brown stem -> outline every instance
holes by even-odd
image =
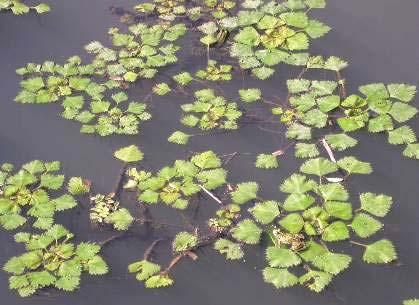
[[[114,198],[118,198],[122,183],[125,172],[126,171],[127,163],[124,163],[124,164],[121,169],[119,173],[117,181],[113,189],[112,193]]]
[[[127,231],[123,232],[119,234],[114,235],[100,242],[99,241],[99,245],[103,247],[104,246],[109,243],[112,242],[112,241],[122,237],[123,236],[127,234]]]
[[[152,253],[155,246],[160,242],[164,240],[165,239],[158,239],[154,241],[153,242],[149,247],[148,247],[144,253],[143,259],[145,260],[149,260],[148,259]]]

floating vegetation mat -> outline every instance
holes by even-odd
[[[409,125],[419,112],[415,105],[416,86],[397,82],[365,84],[351,92],[343,73],[349,62],[336,56],[326,57],[309,53],[310,44],[330,31],[331,27],[309,16],[313,10],[325,8],[325,0],[247,1],[206,0],[202,1],[156,0],[140,4],[122,14],[123,27],[108,29],[109,42],[92,41],[85,46],[89,59],[84,63],[77,54],[60,63],[49,60],[39,64],[30,63],[16,71],[22,78],[15,102],[22,104],[61,104],[61,117],[81,123],[80,133],[103,136],[138,134],[144,121],[152,123],[151,97],[176,94],[182,97],[179,107],[179,130],[174,130],[166,136],[175,149],[188,144],[192,137],[211,135],[217,132],[233,132],[247,124],[272,124],[288,141],[287,146],[272,152],[261,151],[253,156],[255,170],[280,170],[283,154],[293,153],[299,163],[295,171],[288,173],[283,181],[276,181],[280,192],[277,197],[262,198],[264,186],[256,181],[232,182],[229,177],[229,162],[244,155],[239,152],[221,155],[212,150],[188,153],[183,159],[169,160],[161,169],[145,168],[142,151],[134,144],[115,151],[113,156],[122,162],[122,169],[114,189],[104,193],[95,193],[92,182],[80,177],[71,177],[66,183],[58,162],[31,161],[16,169],[12,164],[2,164],[0,172],[0,227],[13,232],[15,241],[24,245],[25,252],[9,260],[3,268],[9,275],[10,289],[16,290],[23,298],[49,286],[71,292],[80,286],[81,274],[103,275],[111,268],[99,254],[102,246],[140,226],[162,227],[171,225],[160,222],[158,215],[151,215],[150,206],[160,204],[171,208],[178,213],[187,209],[195,209],[206,199],[218,208],[204,223],[192,229],[190,224],[179,229],[170,239],[171,259],[164,263],[152,257],[158,243],[168,243],[158,237],[137,261],[127,262],[127,271],[148,288],[166,287],[175,284],[172,269],[183,259],[198,259],[197,249],[211,247],[229,260],[242,260],[250,246],[264,252],[267,264],[260,274],[264,281],[278,289],[300,285],[319,294],[358,259],[367,264],[388,264],[398,260],[394,243],[384,236],[385,218],[394,205],[391,194],[376,193],[366,187],[358,193],[351,192],[350,183],[360,175],[372,175],[374,167],[356,154],[357,134],[363,132],[368,135],[385,134],[389,144],[401,146],[401,155],[419,160],[419,145],[415,132]],[[55,214],[78,207],[78,200],[89,201],[89,219],[94,228],[104,228],[117,234],[104,241],[72,243],[73,234],[55,221]],[[182,48],[191,48],[180,40],[185,36],[195,40],[206,60],[205,65],[171,72],[170,66],[176,67]],[[299,74],[286,80],[287,96],[282,98],[271,96],[257,85],[288,67],[299,68]],[[0,0],[0,10],[12,10],[14,14],[27,13],[30,8],[19,1]],[[153,83],[149,92],[144,92],[142,101],[129,98],[129,89],[146,81]],[[233,96],[224,94],[227,86],[240,83],[241,78],[253,79],[255,86],[234,88]],[[120,197],[123,192],[134,193],[138,206],[127,206]],[[264,109],[269,117],[257,117],[250,111],[253,103]],[[360,248],[360,258],[351,256],[347,250],[349,245]],[[39,13],[50,10],[45,4],[31,7]],[[405,300],[404,305],[419,304],[418,299]]]

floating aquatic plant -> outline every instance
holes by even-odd
[[[181,123],[189,127],[198,127],[202,130],[223,129],[229,130],[238,128],[238,124],[237,120],[242,116],[242,112],[237,107],[236,103],[226,101],[224,97],[216,96],[214,90],[210,89],[204,89],[195,92],[196,101],[191,104],[183,104],[181,107],[185,114],[181,120]],[[182,134],[177,131],[169,137],[169,141],[179,144],[186,144],[190,136],[191,135],[182,136]],[[187,137],[184,142],[181,137]]]
[[[32,10],[39,14],[41,14],[46,13],[50,11],[50,8],[48,4],[44,3],[40,3],[36,5],[32,6],[26,4],[21,0],[0,0],[0,12],[3,11],[10,11],[15,15],[20,15],[29,13]]]
[[[128,189],[138,189],[138,200],[147,204],[154,204],[162,202],[177,209],[186,209],[192,196],[202,191],[207,191],[216,189],[226,183],[227,172],[221,166],[221,161],[217,155],[211,151],[207,151],[193,156],[188,160],[176,160],[173,165],[164,167],[155,174],[133,168],[127,170],[128,180],[124,187]]]
[[[48,61],[41,65],[30,64],[16,71],[25,77],[21,84],[22,90],[17,96],[15,100],[20,103],[32,103],[41,104],[52,103],[60,101],[63,108],[61,115],[63,118],[76,121],[82,124],[80,131],[84,133],[96,133],[102,136],[107,136],[113,134],[138,134],[140,122],[151,119],[151,114],[146,111],[147,105],[143,103],[133,101],[128,103],[128,97],[124,91],[112,90],[119,87],[118,83],[112,80],[101,83],[95,82],[94,76],[101,75],[92,64],[83,65],[79,57],[75,56],[68,59],[67,63],[61,65]],[[110,91],[110,100],[105,96]]]
[[[268,79],[274,72],[273,67],[281,63],[299,65],[302,59],[307,58],[308,54],[303,52],[309,48],[310,39],[315,39],[321,37],[329,31],[330,27],[317,20],[308,18],[308,11],[315,8],[324,8],[325,2],[295,1],[286,1],[280,4],[272,1],[265,4],[260,1],[244,3],[245,9],[239,10],[235,17],[226,17],[215,23],[208,24],[204,27],[201,26],[201,30],[206,36],[200,40],[205,44],[209,45],[218,41],[219,30],[228,30],[233,38],[230,48],[230,55],[238,59],[241,68],[251,70],[253,75],[261,79]]]
[[[85,46],[87,52],[95,55],[92,64],[102,73],[107,75],[110,79],[129,82],[134,82],[139,78],[153,78],[160,68],[177,62],[176,53],[180,48],[172,43],[185,34],[187,28],[182,24],[171,25],[163,24],[159,24],[151,26],[142,23],[138,23],[129,27],[129,34],[121,33],[118,28],[112,28],[108,31],[113,47],[109,48],[104,46],[99,41],[94,41]]]
[[[26,252],[18,256],[13,257],[7,261],[3,268],[7,272],[12,274],[9,279],[9,285],[10,289],[17,290],[20,296],[25,297],[31,296],[43,288],[52,287],[66,291],[75,291],[79,286],[82,273],[87,273],[91,275],[101,275],[108,272],[108,266],[101,256],[98,255],[101,249],[100,245],[93,243],[83,242],[76,245],[70,241],[74,235],[61,225],[54,225],[48,230],[41,234],[34,234],[22,232],[15,235],[16,242],[25,244]]]
[[[73,208],[78,204],[73,196],[69,194],[64,194],[58,197],[55,193],[61,189],[65,179],[64,175],[57,173],[60,169],[60,164],[58,161],[46,162],[35,160],[25,164],[19,169],[15,170],[13,165],[5,163],[1,166],[0,175],[0,223],[1,227],[7,230],[13,230],[24,225],[30,219],[34,219],[32,224],[34,228],[43,229],[48,229],[53,225],[55,213]]]

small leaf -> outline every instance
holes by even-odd
[[[306,176],[298,174],[293,174],[293,175],[286,179],[280,186],[280,190],[283,192],[287,193],[291,193],[302,194],[312,190],[317,186],[315,182],[312,180],[308,180]]]
[[[355,139],[343,133],[341,134],[334,134],[326,135],[325,137],[326,141],[330,146],[333,150],[334,149],[338,151],[342,151],[352,147],[356,146],[358,141]]]
[[[73,208],[73,207],[77,206],[77,202],[71,195],[65,194],[51,201],[54,203],[56,211],[61,211]]]
[[[361,209],[368,212],[373,215],[378,217],[382,217],[386,216],[390,209],[393,202],[392,197],[382,194],[377,195],[372,193],[362,193],[360,195]]]
[[[310,174],[319,176],[323,176],[337,171],[337,167],[336,164],[324,158],[320,157],[315,159],[311,159],[307,161],[300,167],[300,171],[306,174]]]
[[[196,235],[186,232],[181,232],[176,235],[174,240],[173,241],[173,251],[176,252],[181,252],[189,250],[197,245],[198,241],[198,237]]]
[[[389,112],[389,113],[397,122],[401,123],[409,120],[412,118],[417,114],[418,110],[414,107],[402,102],[395,102]]]
[[[43,174],[41,177],[41,181],[40,186],[43,187],[48,188],[46,189],[56,190],[60,189],[64,181],[64,175],[57,175],[47,174]]]
[[[348,268],[352,260],[351,256],[343,254],[333,253],[329,252],[325,254],[318,257],[314,259],[313,264],[316,267],[326,272],[336,275]]]
[[[90,259],[87,263],[87,270],[89,274],[94,275],[102,275],[107,273],[108,271],[108,267],[106,263],[100,256],[96,255],[94,257]]]
[[[256,88],[252,88],[248,89],[240,89],[239,92],[240,97],[243,102],[250,103],[257,101],[261,99],[261,90]]]
[[[232,234],[233,237],[238,240],[248,244],[256,244],[259,242],[262,231],[252,220],[248,219],[245,219],[240,222],[231,230]]]
[[[405,125],[393,130],[392,130],[388,132],[388,142],[391,144],[396,145],[407,144],[412,143],[417,141],[416,135],[415,134],[413,130],[408,126]]]
[[[191,135],[189,135],[180,131],[175,131],[174,133],[169,136],[168,140],[169,142],[181,145],[183,145],[187,144]]]
[[[408,144],[404,150],[403,153],[404,156],[415,159],[419,159],[419,143],[410,143],[412,144]]]
[[[106,217],[105,222],[108,223],[113,224],[114,228],[117,230],[127,230],[134,220],[134,219],[128,210],[124,208],[121,208],[113,212]]]
[[[332,223],[327,227],[326,227],[322,234],[322,239],[325,241],[332,242],[344,240],[349,238],[349,231],[345,223],[341,221],[336,221]]]
[[[311,270],[307,272],[307,273],[300,277],[299,282],[303,285],[305,285],[311,290],[318,293],[322,291],[332,280],[333,276],[330,274],[326,272],[316,271]]]
[[[372,172],[372,168],[370,163],[366,162],[359,161],[359,160],[352,156],[348,156],[337,161],[337,165],[341,168],[345,170],[349,174],[369,174]]]
[[[326,210],[329,214],[330,216],[344,220],[348,220],[352,219],[353,216],[352,211],[352,206],[350,203],[337,201],[327,201],[324,205],[324,206]]]
[[[295,275],[291,273],[286,269],[280,269],[268,267],[266,267],[263,271],[263,273],[264,281],[273,285],[277,288],[285,288],[293,286],[297,284],[298,284],[298,279]]]
[[[146,288],[160,288],[169,286],[173,285],[174,281],[167,275],[161,274],[157,274],[159,275],[155,275],[146,280],[145,283]]]
[[[244,182],[246,183],[241,183],[237,185],[236,189],[232,192],[231,193],[231,197],[234,203],[239,204],[243,204],[253,199],[257,198],[257,193],[259,189],[259,185],[255,182]]]
[[[249,209],[249,212],[253,215],[256,220],[262,224],[268,224],[272,222],[280,213],[278,206],[278,202],[274,201],[266,201],[264,202],[258,203],[253,207]]]
[[[82,178],[80,177],[71,177],[68,183],[67,188],[68,192],[73,195],[77,196],[78,195],[82,195],[90,192],[90,183]]]
[[[319,152],[315,144],[301,143],[297,143],[295,147],[295,156],[298,158],[310,158],[317,157],[319,154]]]
[[[302,229],[304,225],[304,221],[301,215],[297,213],[291,213],[286,216],[279,221],[279,224],[285,229],[289,232],[294,234],[299,233]]]
[[[283,205],[284,209],[289,212],[300,211],[306,210],[309,207],[315,202],[315,198],[309,195],[305,194],[299,194],[293,193],[288,196],[285,201]]]
[[[273,267],[286,268],[299,265],[301,261],[300,257],[292,251],[293,250],[283,248],[275,247],[268,247],[266,251],[266,257],[270,267]]]
[[[229,240],[221,238],[217,240],[214,244],[214,249],[225,255],[227,259],[232,260],[236,260],[241,259],[244,255],[244,253],[240,245]]]
[[[358,213],[354,218],[351,225],[352,228],[358,236],[362,238],[366,238],[371,236],[381,229],[384,225],[379,221],[368,215],[363,213]]]
[[[120,150],[115,151],[114,156],[118,159],[126,163],[135,162],[141,161],[143,158],[143,153],[139,150],[137,146],[133,145],[129,145],[131,146],[124,147],[119,149]]]
[[[257,157],[257,159],[255,165],[257,168],[270,169],[274,168],[278,168],[279,164],[276,156],[275,156],[271,154],[259,154]]]
[[[406,103],[411,102],[414,97],[416,93],[416,86],[405,84],[388,84],[387,86],[388,92],[389,90],[390,97],[394,98]]]
[[[366,263],[379,264],[386,264],[391,262],[397,258],[397,254],[395,250],[394,246],[390,240],[383,239],[366,246],[365,251],[363,255],[363,259]]]

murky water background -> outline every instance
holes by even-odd
[[[262,249],[251,249],[246,256],[246,262],[225,262],[224,258],[209,248],[199,252],[199,261],[181,263],[174,270],[175,286],[164,290],[147,290],[126,272],[126,265],[141,256],[154,237],[140,228],[135,237],[113,242],[103,252],[112,270],[106,277],[83,277],[80,290],[69,294],[54,291],[28,299],[22,299],[8,290],[7,273],[0,272],[0,305],[88,305],[141,304],[202,305],[249,304],[316,305],[345,304],[350,305],[401,304],[401,299],[419,297],[419,210],[419,162],[400,157],[401,148],[387,145],[385,135],[372,136],[360,134],[360,144],[354,152],[361,159],[372,163],[375,171],[371,176],[352,178],[350,188],[355,202],[357,193],[365,191],[380,192],[392,195],[395,202],[393,211],[385,219],[385,232],[380,234],[394,241],[399,253],[399,263],[387,266],[369,266],[361,262],[362,249],[345,245],[342,249],[356,256],[350,270],[342,273],[324,293],[317,295],[300,287],[278,291],[263,282],[260,271],[265,264]],[[138,144],[146,155],[144,166],[156,169],[186,155],[186,150],[198,151],[212,149],[221,154],[236,152],[268,152],[282,147],[286,142],[282,136],[263,132],[254,125],[248,125],[236,132],[193,139],[186,148],[167,143],[167,136],[182,125],[178,122],[180,114],[179,104],[186,102],[182,96],[170,95],[152,100],[153,120],[145,123],[140,136],[99,138],[80,134],[76,123],[58,117],[59,106],[19,105],[12,101],[19,88],[19,78],[13,71],[29,62],[41,62],[47,59],[61,62],[71,55],[85,54],[81,47],[92,40],[107,41],[107,28],[119,25],[117,17],[111,15],[108,9],[112,5],[130,8],[139,1],[132,0],[57,0],[52,2],[52,13],[42,16],[30,15],[19,17],[0,14],[0,160],[19,164],[35,159],[62,161],[65,174],[83,176],[93,180],[95,192],[107,192],[112,188],[121,164],[112,157],[112,152],[123,145]],[[418,85],[419,76],[419,18],[419,2],[415,0],[355,0],[347,1],[329,0],[328,8],[315,14],[318,18],[334,28],[325,38],[314,41],[311,54],[337,55],[348,60],[351,64],[345,72],[350,90],[369,82],[406,82]],[[283,199],[277,189],[278,184],[291,172],[297,170],[298,164],[292,154],[282,157],[280,170],[268,171],[256,170],[253,165],[254,156],[244,156],[233,160],[229,166],[232,182],[257,181],[262,185],[262,197]],[[104,240],[111,232],[94,232],[88,223],[86,200],[77,210],[60,215],[58,221],[66,225],[76,234],[77,240]],[[284,82],[290,75],[287,66],[271,80],[263,83],[246,78],[243,84],[241,77],[226,88],[226,94],[231,95],[242,86],[261,86],[268,95],[274,94],[284,97]],[[205,62],[204,56],[194,56],[190,51],[191,41],[183,40],[184,50],[179,64],[166,70],[165,75]],[[0,231],[0,262],[1,266],[11,256],[19,254],[22,249],[14,243],[11,234]],[[153,209],[154,217],[170,222],[177,222],[172,212],[162,208]],[[197,221],[204,219],[216,208],[212,201],[201,203]],[[130,97],[139,98],[148,92],[150,83],[130,89]],[[158,261],[168,260],[168,243],[159,247]],[[125,196],[124,204],[135,209],[135,202]],[[419,133],[418,118],[413,128]],[[153,233],[170,235],[170,230]]]

